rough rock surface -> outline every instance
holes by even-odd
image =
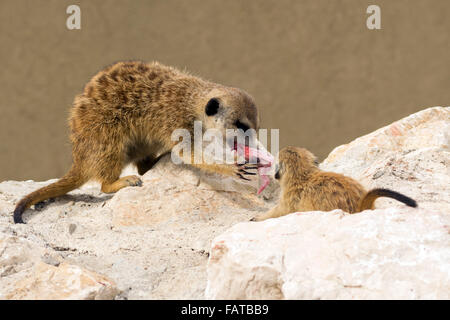
[[[425,208],[445,209],[450,212],[450,107],[433,107],[418,112],[355,140],[348,144],[335,148],[320,166],[322,170],[338,172],[353,177],[362,183],[366,188],[383,187],[391,188],[404,193],[413,197],[420,203],[420,207]],[[379,199],[377,203],[380,208],[399,204],[392,200]]]
[[[175,166],[166,157],[143,176],[144,187],[128,187],[111,196],[101,193],[97,184],[86,185],[52,202],[48,202],[44,208],[27,210],[24,216],[27,225],[13,225],[11,214],[17,201],[26,194],[53,181],[41,182],[26,181],[22,182],[7,181],[0,184],[0,239],[8,239],[2,250],[0,244],[0,299],[26,299],[45,298],[98,299],[105,298],[130,299],[202,299],[206,283],[206,267],[211,239],[238,222],[247,221],[257,213],[267,210],[268,206],[262,199],[257,197],[255,183],[242,183],[235,179],[206,174],[186,166]],[[65,279],[70,282],[66,291],[62,291]],[[16,257],[21,262],[12,264],[11,257]],[[123,175],[135,173],[130,168]]]
[[[409,208],[393,200],[379,199],[376,203],[377,210],[350,215],[341,211],[296,213],[279,218],[256,223],[247,222],[236,225],[213,241],[208,267],[208,280],[206,298],[214,299],[450,299],[450,152],[449,145],[450,123],[450,108],[435,107],[417,113],[335,149],[321,165],[321,169],[343,173],[359,180],[367,187],[387,187],[404,193],[418,200],[419,208]]]
[[[450,215],[423,209],[390,208],[364,212],[357,215],[349,215],[341,211],[296,213],[276,219],[271,219],[258,223],[239,223],[214,240],[208,265],[208,284],[205,297],[212,299],[450,299]]]
[[[0,234],[0,275],[2,282],[0,293],[0,299],[112,299],[120,293],[114,282],[107,278],[96,273],[66,262],[52,250],[41,247],[28,240],[17,237]]]
[[[430,108],[336,149],[321,166],[326,169],[345,173],[361,180],[366,187],[380,186],[389,187],[417,198],[420,208],[416,210],[409,209],[394,201],[379,199],[376,206],[382,209],[349,216],[339,211],[295,214],[259,223],[246,222],[252,217],[269,209],[273,204],[262,200],[276,198],[276,182],[260,197],[256,196],[256,185],[203,173],[185,166],[174,166],[166,157],[143,177],[144,186],[125,188],[113,195],[102,194],[97,183],[89,184],[53,201],[47,201],[44,208],[32,208],[24,214],[26,225],[13,225],[11,214],[18,200],[30,192],[51,182],[9,181],[0,183],[0,299],[188,299],[217,298],[449,298],[449,160],[449,108]],[[207,266],[211,243],[215,237],[208,271]],[[136,173],[129,169],[123,175]]]

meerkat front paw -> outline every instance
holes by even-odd
[[[268,219],[264,217],[263,218],[264,214],[263,216],[256,216],[250,219],[249,221],[254,222],[258,222]]]
[[[266,220],[272,218],[276,218],[284,215],[288,213],[282,209],[282,207],[277,206],[266,212],[264,213],[254,217],[249,221],[252,221],[257,222]]]
[[[133,186],[142,186],[142,180],[137,176],[133,175],[131,176],[127,176],[123,177],[112,183],[103,182],[102,185],[101,190],[106,193],[113,193],[125,187]]]
[[[254,176],[258,174],[255,172],[251,172],[248,170],[256,170],[258,169],[258,165],[254,164],[237,164],[236,167],[235,171],[237,176],[238,176],[242,179],[247,181],[251,181],[252,180],[246,177],[247,176]]]
[[[125,183],[129,186],[137,186],[141,187],[143,185],[142,180],[137,176],[133,175],[131,176],[127,176],[123,178],[122,178]]]

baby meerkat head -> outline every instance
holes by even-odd
[[[283,180],[283,176],[289,179],[301,179],[306,177],[312,172],[318,170],[318,163],[317,159],[311,152],[306,149],[292,146],[284,147],[279,153],[275,165],[275,173],[274,177],[278,180]]]
[[[203,110],[203,121],[205,130],[211,129],[215,129],[221,132],[224,138],[224,142],[231,148],[236,148],[237,137],[227,137],[227,129],[241,129],[237,131],[238,137],[248,145],[248,141],[256,141],[256,132],[259,128],[259,119],[256,105],[252,97],[243,90],[235,88],[224,87],[212,89],[207,96],[206,103]]]

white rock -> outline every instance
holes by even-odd
[[[184,217],[189,214],[188,220],[197,219],[207,220],[211,214],[218,214],[221,208],[238,209],[236,208],[251,209],[258,206],[263,207],[265,203],[256,196],[256,187],[257,181],[247,182],[228,177],[203,172],[186,165],[175,165],[170,160],[170,156],[166,156],[152,169],[143,176],[143,188],[125,188],[117,192],[105,208],[111,210],[113,217],[113,225],[118,226],[130,226],[135,225],[154,226],[177,217]]]
[[[345,214],[341,211],[298,213],[257,223],[239,223],[214,240],[208,265],[208,282],[205,296],[210,299],[450,299],[450,214],[423,210],[391,208],[364,212],[353,215]]]
[[[113,281],[99,274],[66,262],[52,250],[41,247],[30,241],[25,239],[0,233],[0,299],[114,299],[120,292]]]
[[[115,283],[106,277],[71,264],[65,263],[55,266],[40,262],[34,267],[33,272],[16,283],[10,291],[4,295],[4,299],[49,300],[59,300],[63,299],[78,300],[97,300],[114,299],[119,293]]]
[[[338,172],[351,174],[352,173],[356,176],[361,176],[363,171],[371,166],[373,162],[386,156],[386,154],[401,154],[420,149],[434,148],[443,149],[448,151],[450,147],[450,107],[433,107],[418,112],[377,130],[369,134],[356,139],[350,143],[335,148],[324,161],[321,165],[322,168],[329,170],[336,168]],[[353,171],[343,171],[342,166],[347,163],[348,168],[354,168]]]
[[[337,172],[353,177],[362,183],[366,188],[385,187],[396,190],[416,199],[421,207],[440,210],[446,208],[450,213],[450,107],[433,107],[416,113],[357,139],[348,144],[335,148],[319,167],[323,170]],[[379,199],[377,203],[377,208],[381,208],[402,205],[392,200]]]

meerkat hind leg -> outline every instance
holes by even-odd
[[[134,175],[127,176],[120,178],[121,173],[125,164],[120,161],[120,154],[116,153],[111,154],[106,154],[101,157],[100,160],[107,159],[108,161],[102,167],[100,162],[99,166],[101,167],[100,171],[96,174],[97,178],[101,183],[101,191],[105,193],[113,193],[125,187],[132,186],[142,186],[142,181],[138,176]]]

